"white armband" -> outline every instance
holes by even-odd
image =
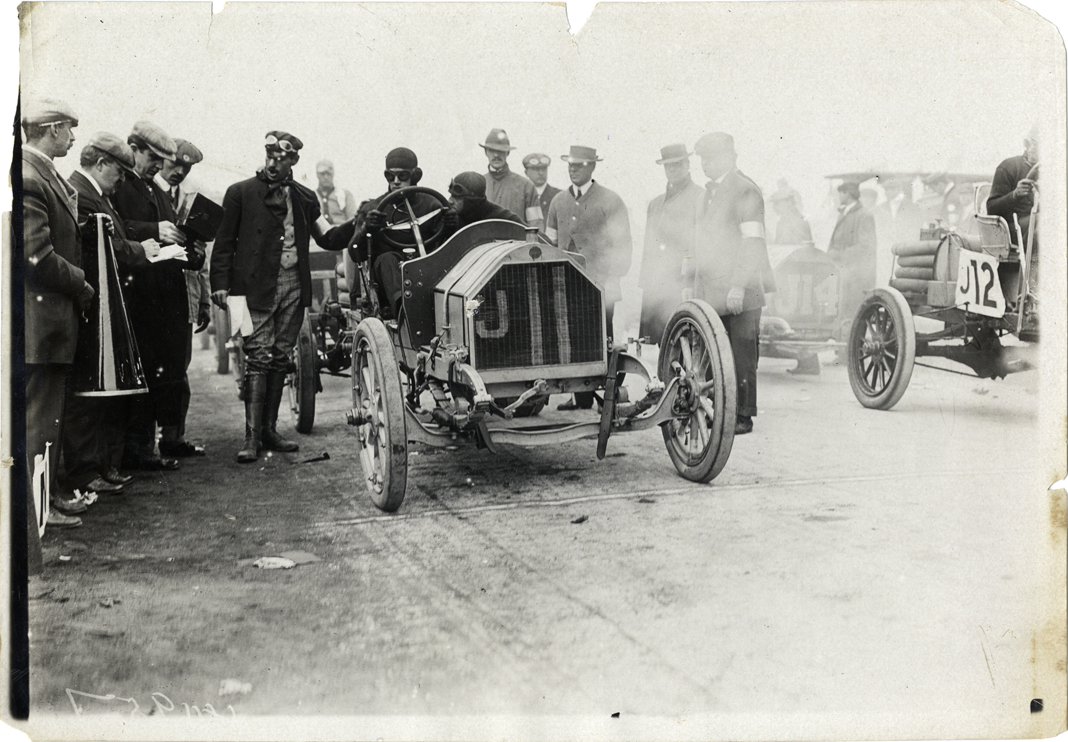
[[[765,237],[764,223],[756,221],[740,222],[739,229],[743,238],[755,238],[764,239]]]
[[[558,232],[555,228],[547,227],[545,229],[545,235],[555,244],[558,238]]]
[[[325,217],[321,216],[315,221],[316,228],[317,226],[321,235],[325,235],[332,227],[329,221],[327,221]]]

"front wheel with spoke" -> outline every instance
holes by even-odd
[[[688,480],[707,483],[721,472],[729,457],[733,444],[737,404],[737,393],[734,361],[726,331],[717,314],[706,301],[686,301],[678,307],[666,326],[662,340],[658,366],[658,376],[665,383],[672,378],[679,378],[679,392],[673,410],[678,416],[661,426],[668,453],[678,472]]]
[[[916,338],[913,317],[908,302],[898,290],[891,288],[880,288],[869,294],[861,305],[853,322],[848,341],[848,371],[850,383],[855,396],[864,407],[888,411],[901,399],[909,383],[915,362]]]
[[[361,322],[355,332],[352,355],[352,402],[357,424],[357,449],[365,482],[374,504],[383,511],[394,512],[399,508],[405,496],[407,472],[407,441],[404,412],[405,403],[395,351],[388,330],[378,318],[368,318]]]

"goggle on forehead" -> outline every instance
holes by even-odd
[[[283,139],[279,139],[273,135],[268,135],[265,140],[265,147],[270,148],[276,148],[287,154],[295,153],[297,150],[290,141]]]
[[[551,160],[546,156],[544,157],[536,157],[532,158],[528,161],[527,168],[536,168],[549,167]]]

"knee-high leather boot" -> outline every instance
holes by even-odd
[[[251,463],[258,460],[261,447],[261,431],[263,423],[264,404],[266,389],[266,376],[261,373],[246,374],[244,382],[245,388],[246,436],[243,448],[237,454],[238,463]]]
[[[282,371],[271,371],[266,378],[266,397],[264,409],[262,433],[261,438],[263,446],[266,450],[282,452],[293,452],[299,450],[299,445],[295,442],[285,439],[276,430],[277,419],[286,381],[286,373]]]

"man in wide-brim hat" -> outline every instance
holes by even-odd
[[[507,133],[502,129],[495,128],[490,131],[484,143],[480,145],[486,154],[488,162],[488,172],[484,175],[487,183],[486,198],[490,201],[521,217],[527,225],[540,230],[544,223],[544,215],[540,206],[539,195],[533,182],[509,169],[506,156],[516,148],[511,145]]]
[[[563,249],[585,255],[587,271],[603,289],[605,306],[605,329],[609,337],[613,336],[614,305],[622,298],[620,280],[630,268],[633,247],[627,208],[619,195],[591,179],[597,162],[601,161],[593,147],[572,146],[568,154],[561,157],[567,164],[572,185],[555,196],[549,208],[545,231],[548,238]],[[593,408],[593,392],[575,393],[574,399],[557,407],[565,410]]]
[[[685,144],[678,143],[661,147],[661,157],[655,163],[663,166],[667,180],[666,191],[649,202],[639,284],[643,290],[640,335],[651,343],[659,343],[665,326],[674,310],[683,299],[684,290],[692,287],[692,282],[688,285],[683,276],[686,264],[692,259],[697,215],[704,191],[693,182],[690,173],[690,153]]]

